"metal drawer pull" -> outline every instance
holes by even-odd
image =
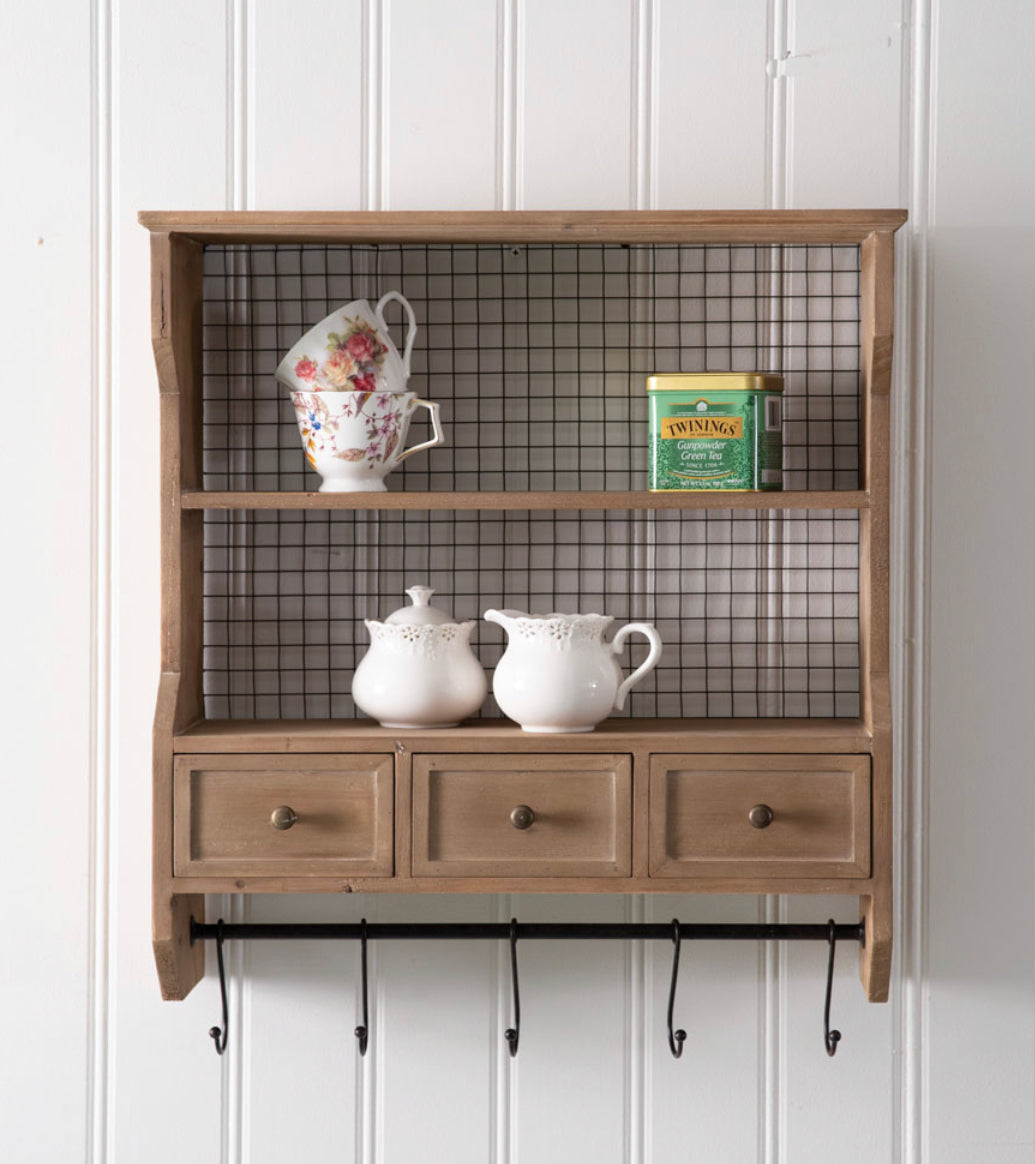
[[[510,812],[510,821],[513,827],[520,830],[528,829],[535,822],[535,814],[532,808],[526,805],[518,805]]]
[[[292,807],[286,805],[282,805],[275,808],[271,814],[270,820],[271,826],[278,830],[286,830],[291,828],[298,820],[298,816]]]
[[[763,804],[757,804],[751,808],[748,815],[748,819],[752,827],[759,829],[763,829],[769,826],[774,818],[774,813],[770,806]]]

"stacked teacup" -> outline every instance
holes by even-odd
[[[387,292],[372,309],[365,299],[343,305],[305,334],[293,347],[276,370],[276,378],[290,390],[307,461],[322,479],[321,492],[385,491],[384,477],[406,456],[444,441],[437,405],[423,400],[407,389],[411,355],[417,328],[414,312],[405,298],[396,291]],[[383,313],[385,305],[394,299],[402,304],[409,321],[403,355],[391,341]],[[429,409],[433,430],[432,440],[404,449],[410,419],[417,406]]]

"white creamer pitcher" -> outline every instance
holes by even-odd
[[[502,626],[508,633],[508,645],[493,675],[493,693],[502,711],[529,733],[589,732],[613,710],[621,710],[629,690],[657,665],[662,653],[662,642],[655,627],[645,623],[628,623],[620,628],[609,643],[602,637],[614,618],[598,614],[565,614],[531,615],[516,610],[487,610],[483,617]],[[650,642],[649,656],[631,675],[623,679],[618,655],[628,635],[637,632],[644,634]]]
[[[277,380],[293,391],[325,391],[404,392],[410,373],[410,361],[417,330],[416,317],[409,303],[398,291],[388,291],[373,308],[366,300],[356,300],[340,307],[304,335],[291,349],[281,362],[275,373]],[[404,349],[401,355],[392,340],[383,313],[385,305],[391,300],[400,301],[407,315],[408,327]]]

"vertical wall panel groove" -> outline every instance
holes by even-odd
[[[647,942],[629,941],[626,945],[626,988],[625,1005],[626,1045],[626,1164],[645,1164],[645,1100],[644,1077],[647,1059],[645,1042],[646,1010],[646,980],[644,970]],[[645,903],[643,895],[628,895],[626,902],[626,921],[640,923],[645,922]]]
[[[496,155],[496,179],[495,208],[503,210],[517,209],[518,23],[518,0],[497,0]]]
[[[490,1119],[492,1138],[490,1159],[496,1164],[510,1164],[516,1156],[514,1149],[514,1123],[512,1116],[516,1091],[515,1066],[501,1033],[512,1024],[512,995],[509,944],[501,942],[494,946],[492,1004],[490,1008],[491,1029],[489,1033],[490,1045],[494,1050],[492,1057]],[[508,923],[512,914],[511,894],[499,894],[494,897],[494,920],[500,923]]]
[[[386,81],[387,62],[385,50],[389,0],[364,0],[362,26],[362,67],[364,82],[361,114],[363,129],[361,150],[364,175],[361,208],[365,210],[385,209],[388,204],[387,180],[384,173],[388,130],[385,117],[384,96]]]
[[[786,1041],[784,1037],[786,1018],[786,997],[785,980],[786,952],[783,944],[764,943],[761,955],[762,1041],[763,1048],[760,1070],[764,1104],[759,1122],[761,1135],[759,1164],[784,1164],[786,1145],[786,1120],[784,1076],[786,1065]],[[766,200],[768,208],[779,209],[787,207],[791,168],[789,90],[783,67],[790,51],[791,0],[768,0],[767,31],[770,38],[767,68],[767,119]],[[786,921],[785,900],[779,897],[759,897],[759,914],[768,922]]]
[[[225,948],[230,1034],[227,1051],[220,1062],[223,1128],[222,1145],[222,1164],[243,1164],[247,1157],[249,1097],[246,1089],[247,1063],[252,1053],[250,993],[247,978],[250,960],[243,943],[234,943]],[[227,0],[226,73],[227,113],[226,154],[227,209],[238,210],[249,209],[249,142],[248,127],[249,103],[248,0]],[[219,913],[229,921],[245,921],[251,918],[251,901],[244,895],[225,895],[220,896]]]
[[[363,1057],[356,1075],[354,1102],[358,1125],[355,1139],[357,1164],[372,1164],[382,1159],[385,1138],[384,1119],[385,1063],[383,1034],[387,1011],[383,981],[378,971],[379,960],[376,950],[368,948],[368,1008],[373,1029],[370,1034],[367,1055]],[[381,169],[386,152],[382,134],[384,52],[385,48],[381,20],[381,0],[363,0],[362,15],[361,94],[361,207],[367,210],[382,209]],[[373,900],[366,914],[372,920],[378,919],[379,909]]]
[[[512,103],[511,119],[513,126],[511,137],[511,175],[513,205],[512,210],[523,211],[525,207],[525,0],[511,0],[513,7],[513,79],[509,99]]]
[[[653,205],[655,183],[653,179],[655,118],[654,111],[656,12],[653,0],[635,0],[632,10],[632,76],[630,134],[630,181],[629,206],[638,209],[650,209]]]
[[[630,100],[630,177],[629,206],[646,210],[652,206],[656,187],[654,172],[656,153],[656,13],[654,0],[635,0],[631,10],[632,32],[632,58]],[[626,1161],[630,1164],[644,1164],[650,1153],[650,1141],[647,1135],[647,1114],[653,1107],[649,1086],[646,1030],[652,1025],[651,997],[647,993],[647,957],[646,942],[627,942],[626,992]],[[646,902],[642,894],[626,899],[627,920],[642,922],[646,917]],[[642,581],[644,575],[641,567],[635,576]]]
[[[932,345],[927,238],[932,216],[932,168],[935,62],[934,11],[937,0],[903,0],[904,21],[909,32],[909,52],[904,61],[909,83],[903,86],[905,161],[901,192],[912,216],[898,250],[906,250],[906,261],[899,264],[902,292],[896,303],[897,352],[893,426],[896,435],[895,464],[902,467],[894,480],[893,553],[902,566],[892,574],[898,585],[893,634],[897,682],[893,688],[899,728],[895,753],[897,805],[896,884],[896,1043],[901,1052],[895,1064],[897,1121],[895,1147],[902,1164],[920,1164],[929,1159],[925,1058],[927,954],[927,892],[929,873],[928,729],[929,725],[928,647],[929,589],[927,578],[930,544],[928,445],[931,425],[929,352]]]
[[[382,1037],[385,1015],[384,994],[378,973],[378,957],[376,944],[369,944],[368,949],[368,1011],[372,1028],[370,1035],[367,1054],[359,1064],[354,1095],[357,1121],[355,1161],[365,1164],[375,1164],[379,1144],[383,1142],[382,1116],[383,1112],[379,1097],[383,1094],[383,1046]],[[371,902],[365,915],[372,921],[377,920],[377,904]]]
[[[90,747],[89,908],[87,984],[90,1007],[88,1018],[87,1138],[85,1157],[92,1164],[101,1164],[108,1159],[111,1052],[110,1047],[110,921],[111,899],[110,864],[110,795],[112,688],[112,547],[111,384],[112,362],[112,126],[113,104],[111,56],[113,15],[112,0],[95,0],[91,7],[91,264],[93,272],[92,301],[90,515],[90,657],[91,689],[89,715]]]
[[[761,943],[759,953],[759,1004],[760,1008],[759,1039],[760,1048],[758,1076],[759,1104],[759,1164],[779,1164],[782,1158],[780,1135],[783,1124],[781,1102],[782,1045],[781,1026],[784,1009],[782,1005],[782,978],[780,972],[783,951],[781,943]],[[775,923],[784,920],[780,897],[767,896],[758,898],[758,914],[760,922]]]
[[[787,163],[789,153],[787,135],[790,122],[788,114],[788,84],[784,73],[786,60],[789,54],[788,37],[788,6],[793,0],[768,0],[768,19],[769,57],[767,71],[769,82],[767,86],[766,187],[768,208],[779,209],[788,206]]]

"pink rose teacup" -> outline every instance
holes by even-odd
[[[293,391],[291,395],[308,464],[322,477],[321,492],[386,491],[384,477],[400,462],[411,453],[440,444],[444,438],[439,416],[439,405],[420,399],[412,392],[326,391]],[[433,427],[433,438],[409,448],[404,446],[412,414],[418,406],[428,409]]]
[[[400,393],[405,391],[410,372],[410,360],[417,327],[415,315],[408,301],[397,291],[388,291],[372,309],[367,300],[357,300],[340,307],[304,335],[282,360],[275,373],[277,379],[292,391],[361,392]],[[391,340],[383,314],[384,306],[393,299],[403,304],[408,320],[407,336],[402,356]]]

